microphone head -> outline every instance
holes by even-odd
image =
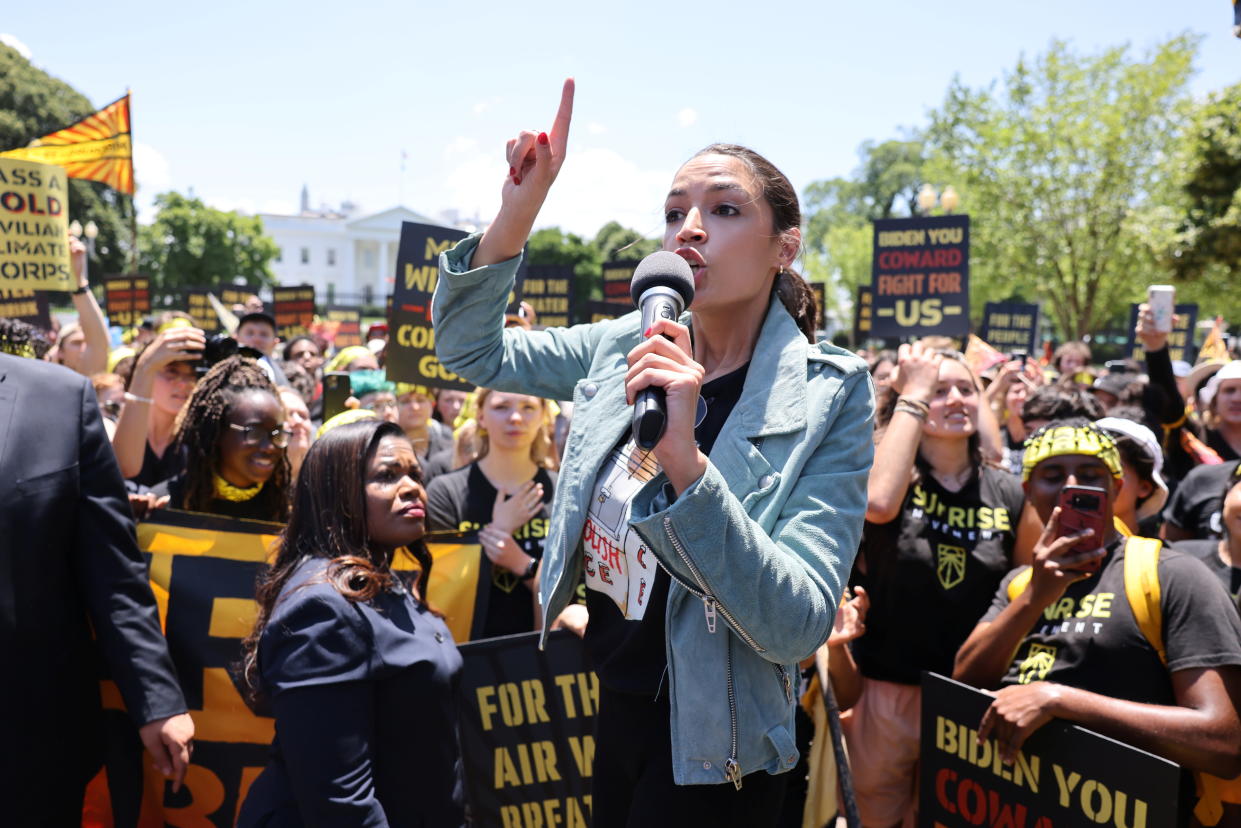
[[[689,307],[694,297],[694,280],[693,273],[687,261],[677,254],[667,251],[658,251],[646,256],[638,265],[631,280],[631,297],[636,307],[640,305],[641,295],[651,288],[658,286],[670,288],[678,293],[683,300],[685,309]]]

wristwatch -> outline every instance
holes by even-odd
[[[71,295],[83,295],[89,291],[89,285],[83,285],[71,291]]]
[[[536,576],[539,560],[532,557],[524,573],[520,576],[520,580],[527,581]]]

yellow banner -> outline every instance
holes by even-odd
[[[63,166],[69,177],[101,182],[114,189],[130,195],[134,194],[134,183],[130,127],[129,94],[123,97],[77,123],[35,140],[30,146],[0,153],[0,157],[7,157]]]
[[[82,824],[86,828],[112,828],[118,814],[135,814],[138,828],[162,826],[233,826],[250,786],[266,764],[267,753],[274,734],[274,720],[251,712],[233,678],[241,655],[240,642],[252,629],[258,611],[254,598],[256,580],[267,562],[281,525],[163,509],[136,527],[140,549],[149,557],[150,579],[171,653],[196,730],[194,762],[187,771],[184,791],[174,796],[132,738],[132,729],[116,686],[108,680],[102,686],[104,705],[108,710],[110,742],[114,742],[105,767],[88,788]],[[435,563],[428,592],[434,606],[444,614],[458,644],[468,640],[473,618],[481,556],[480,546],[458,535],[428,544]],[[395,570],[413,575],[417,565],[407,556],[399,556]]]
[[[66,172],[60,167],[0,156],[0,289],[11,290],[63,291],[75,289],[69,257],[67,229],[68,197]]]

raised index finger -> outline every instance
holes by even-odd
[[[567,143],[572,115],[575,90],[575,82],[573,78],[567,78],[564,83],[559,108],[549,135],[550,143],[557,154],[563,156]]]

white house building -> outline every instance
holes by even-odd
[[[297,215],[259,214],[265,233],[275,241],[280,251],[271,267],[282,285],[309,284],[316,288],[316,301],[321,304],[330,303],[381,305],[393,288],[400,231],[403,221],[453,227],[399,205],[377,213],[360,215],[355,205],[347,201],[337,209],[310,209],[308,191],[304,186],[301,196],[301,212]]]

